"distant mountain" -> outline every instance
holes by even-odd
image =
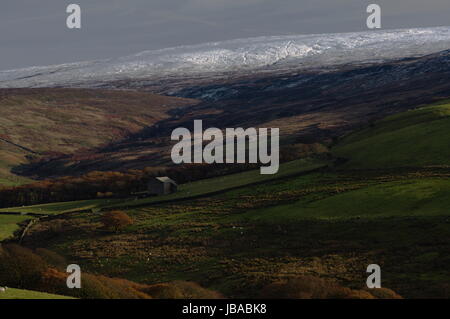
[[[114,170],[137,169],[149,166],[170,165],[170,137],[172,130],[178,127],[192,128],[194,119],[202,119],[205,127],[280,127],[281,145],[303,145],[307,148],[315,148],[321,143],[321,149],[328,147],[338,138],[387,116],[412,109],[441,100],[450,98],[450,50],[422,57],[402,59],[385,63],[358,66],[348,65],[326,72],[309,72],[279,75],[270,74],[218,80],[212,80],[206,85],[198,84],[178,91],[177,95],[187,98],[194,98],[199,103],[171,109],[167,117],[128,136],[102,147],[97,147],[81,155],[64,157],[21,167],[21,173],[28,175],[47,176],[77,174],[95,170]]]
[[[17,87],[119,87],[125,86],[138,87],[150,87],[168,82],[178,82],[206,77],[237,76],[259,73],[281,73],[294,70],[320,69],[345,64],[382,62],[401,58],[425,55],[450,48],[450,27],[390,30],[350,33],[288,36],[276,36],[234,40],[171,48],[153,51],[148,51],[121,58],[39,67],[34,67],[0,72],[0,87],[6,88]]]
[[[149,166],[170,165],[170,136],[173,129],[179,127],[191,128],[195,119],[202,119],[205,127],[280,127],[282,145],[301,145],[313,149],[319,144],[321,150],[328,147],[338,138],[387,116],[412,109],[450,97],[450,50],[441,50],[450,48],[450,27],[437,28],[306,36],[275,37],[239,40],[146,52],[125,58],[48,67],[42,67],[0,72],[0,86],[83,86],[95,88],[109,87],[117,90],[69,89],[48,88],[42,89],[0,90],[0,132],[5,138],[0,141],[5,159],[0,158],[4,170],[9,170],[15,162],[14,172],[33,177],[75,175],[94,170],[114,170],[137,169]],[[161,92],[174,97],[152,95],[138,91]]]

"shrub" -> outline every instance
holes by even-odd
[[[126,227],[134,223],[133,222],[132,220],[125,212],[121,211],[112,211],[104,214],[101,219],[102,224],[108,229],[111,229],[117,232],[117,231]]]
[[[0,245],[0,282],[4,285],[11,287],[45,292],[89,299],[98,298],[104,299],[117,298],[127,299],[146,298],[152,298],[142,290],[148,286],[122,279],[110,278],[87,273],[83,272],[81,277],[82,283],[82,289],[71,289],[67,288],[66,282],[68,275],[65,271],[60,271],[50,264],[53,262],[62,263],[62,257],[46,249],[38,249],[34,252],[28,248],[14,244]],[[66,268],[60,263],[59,268]],[[40,256],[35,252],[39,252]]]
[[[36,287],[40,281],[42,272],[46,270],[48,266],[46,262],[39,256],[33,253],[30,249],[14,244],[9,244],[0,246],[0,282],[4,285],[19,288],[25,288]]]
[[[96,275],[88,273],[83,273],[81,279],[81,289],[70,289],[66,287],[67,274],[54,269],[50,268],[42,275],[42,287],[39,287],[47,292],[56,294],[67,295],[79,298],[90,299],[147,299],[151,298],[149,295],[141,291],[141,289],[146,286],[122,279],[110,278],[103,276]]]
[[[376,288],[378,289],[373,289],[367,290],[368,292],[378,299],[403,299],[402,297],[392,290],[387,288]]]
[[[81,278],[82,289],[68,289],[66,282],[69,275],[65,272],[66,264],[65,259],[57,254],[47,249],[38,248],[34,251],[25,247],[14,244],[0,245],[0,282],[4,285],[17,288],[33,290],[87,299],[148,299],[153,297],[163,299],[213,299],[224,298],[219,292],[206,289],[195,283],[182,281],[151,285],[145,285],[123,279],[113,278],[83,272]]]
[[[344,287],[334,282],[311,276],[303,276],[280,281],[270,284],[263,289],[262,292],[261,298],[276,299],[364,299],[387,298],[393,298],[397,299],[401,297],[394,292],[388,289],[359,290],[355,290]]]
[[[363,290],[353,290],[346,288],[344,289],[348,289],[348,293],[341,296],[341,299],[376,299],[372,294],[367,291]]]
[[[65,258],[54,252],[50,250],[43,248],[36,248],[35,253],[41,257],[46,263],[55,267],[59,270],[65,270],[68,264]]]
[[[220,293],[212,290],[207,289],[202,287],[196,283],[192,282],[180,281],[174,281],[174,282],[151,285],[146,287],[142,291],[150,295],[154,298],[161,299],[219,299],[224,298]]]

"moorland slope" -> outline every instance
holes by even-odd
[[[76,89],[0,89],[0,182],[3,178],[7,184],[17,184],[23,181],[11,174],[11,169],[19,165],[39,160],[47,161],[69,154],[73,156],[81,155],[87,150],[120,140],[168,117],[168,112],[173,109],[195,104],[194,100],[162,96],[143,92]]]

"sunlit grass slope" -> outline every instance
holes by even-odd
[[[450,215],[450,179],[425,178],[421,179],[387,182],[369,186],[336,194],[331,194],[322,198],[312,200],[308,197],[289,204],[249,211],[238,218],[266,221],[286,221],[298,219],[309,219],[313,218],[324,219],[342,219],[359,217],[365,218],[420,216],[429,216]]]
[[[388,117],[376,123],[371,127],[350,135],[342,140],[334,149],[334,155],[350,160],[342,167],[347,168],[383,168],[406,167],[416,167],[440,165],[450,165],[450,103],[444,103],[409,111]]]
[[[91,209],[96,210],[107,207],[126,206],[132,207],[155,203],[155,202],[166,201],[199,196],[247,185],[281,178],[303,173],[326,165],[326,163],[320,161],[305,159],[300,159],[280,165],[279,173],[274,175],[261,175],[259,169],[250,171],[197,181],[180,185],[178,191],[173,194],[136,200],[132,199],[103,199],[56,203],[47,204],[24,207],[19,207],[0,209],[0,212],[17,212],[46,214],[57,214],[80,210]]]
[[[4,292],[0,292],[0,299],[74,299],[74,298],[63,296],[45,293],[27,290],[25,290],[9,288]]]
[[[29,216],[13,215],[0,215],[0,241],[1,241],[8,238],[12,236],[17,229],[19,228],[18,223],[19,223],[31,218]]]

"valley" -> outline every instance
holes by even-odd
[[[0,127],[0,143],[2,151],[0,155],[0,177],[9,180],[9,184],[17,184],[27,179],[14,176],[14,168],[20,165],[40,161],[46,162],[56,159],[70,156],[76,160],[80,157],[96,158],[93,154],[86,155],[91,149],[109,144],[118,141],[168,117],[171,109],[196,104],[194,100],[160,96],[141,92],[70,89],[0,89],[0,108],[1,112]]]
[[[450,57],[447,28],[387,33],[333,35],[285,38],[253,39],[244,45],[238,41],[147,52],[124,58],[0,72],[0,133],[0,283],[13,287],[10,297],[141,298],[360,298],[449,298],[450,294],[449,252],[450,248],[450,129]],[[202,120],[203,127],[232,128],[280,128],[280,168],[276,175],[260,175],[259,165],[192,164],[175,165],[169,156],[174,142],[169,139],[173,130],[182,126],[192,131],[194,120]],[[177,192],[158,196],[145,193],[149,179],[165,175],[178,182]],[[65,288],[65,265],[75,263],[83,268],[85,290],[72,291]],[[368,264],[381,265],[383,289],[377,292],[365,289]],[[314,56],[303,55],[296,41],[317,42]],[[122,216],[122,224],[110,226],[107,216]],[[173,52],[168,64],[166,52]],[[21,271],[8,272],[14,266]],[[426,44],[419,48],[416,41]]]
[[[81,201],[4,209],[0,211],[34,212],[48,214],[31,228],[22,244],[33,249],[45,247],[79,264],[90,273],[98,273],[146,284],[182,280],[195,282],[233,298],[262,297],[257,293],[270,283],[308,275],[336,281],[352,289],[362,289],[365,282],[365,267],[371,263],[380,264],[383,270],[383,285],[408,298],[434,298],[448,296],[448,253],[450,238],[449,208],[450,174],[444,144],[448,135],[447,126],[440,126],[435,123],[448,119],[448,102],[441,103],[394,115],[373,123],[370,127],[348,135],[331,147],[330,152],[347,158],[340,163],[299,160],[281,164],[279,177],[260,175],[257,170],[183,184],[179,193],[152,199],[128,199]],[[120,209],[126,212],[133,220],[133,225],[117,233],[105,232],[100,223],[102,212]],[[428,152],[435,155],[434,160],[417,157],[410,165],[407,154],[419,154],[424,144],[429,145]],[[404,148],[403,133],[405,129],[416,131],[418,136]],[[377,150],[377,162],[371,163],[373,149]],[[391,161],[392,152],[383,149],[397,149],[395,160]],[[385,136],[392,136],[388,144],[384,143]],[[362,143],[370,137],[373,143]]]
[[[450,64],[450,53],[445,51],[424,57],[405,59],[380,64],[359,66],[341,66],[338,70],[310,73],[271,74],[233,78],[213,84],[194,86],[176,91],[176,95],[195,101],[169,108],[166,115],[149,122],[143,122],[141,128],[134,131],[120,133],[116,138],[103,139],[104,143],[92,143],[76,154],[66,152],[64,156],[47,157],[43,160],[24,162],[14,170],[19,175],[40,178],[83,174],[93,170],[106,171],[141,169],[150,166],[162,166],[171,165],[170,155],[172,143],[169,138],[173,129],[180,127],[193,128],[194,120],[202,119],[205,127],[217,127],[222,129],[228,127],[280,127],[280,147],[296,145],[302,156],[318,153],[326,153],[335,140],[353,131],[367,126],[384,117],[449,98],[450,72],[445,66]],[[140,90],[132,94],[147,94],[140,91],[151,90],[145,86],[135,88],[133,80],[122,87]],[[129,91],[116,91],[116,95]],[[97,90],[86,90],[92,94]],[[86,137],[88,142],[93,137]],[[87,131],[87,135],[94,133]]]

